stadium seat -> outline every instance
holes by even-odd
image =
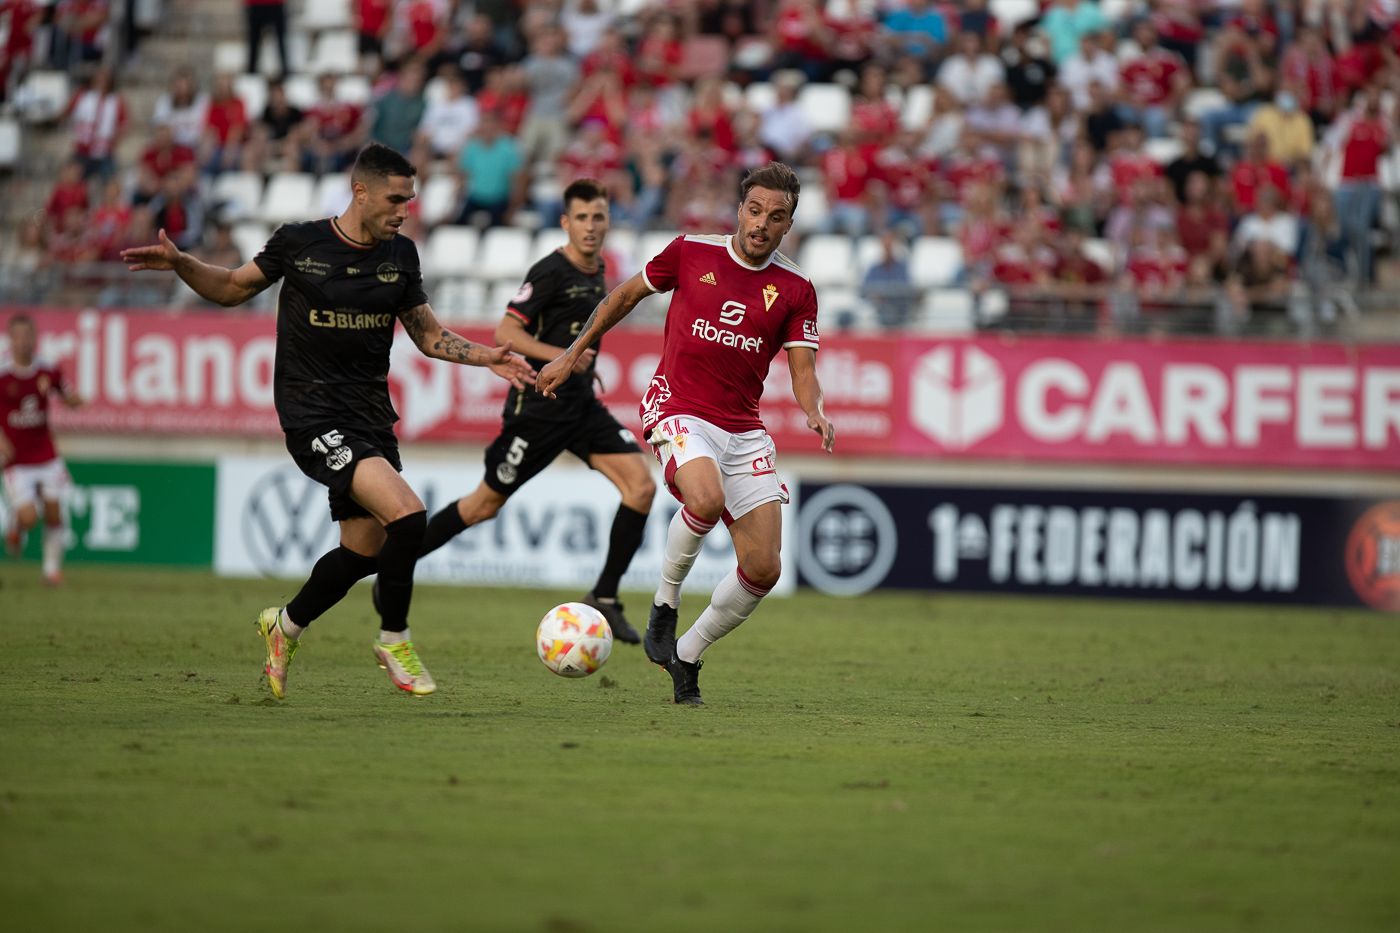
[[[429,79],[424,86],[424,101],[429,105],[445,101],[448,96],[448,83],[446,79],[440,76]]]
[[[761,114],[772,107],[777,102],[777,92],[772,84],[765,82],[756,82],[747,86],[745,90],[745,100],[749,109],[756,113]]]
[[[1378,180],[1383,190],[1387,192],[1392,192],[1400,191],[1400,150],[1393,150],[1384,154],[1378,163]]]
[[[537,174],[530,183],[529,190],[529,204],[534,210],[552,213],[561,208],[563,186],[558,177],[553,174]]]
[[[218,73],[239,74],[246,70],[248,57],[246,40],[225,40],[214,45],[213,56],[214,71]],[[293,74],[303,72],[309,59],[307,36],[296,29],[289,29],[286,37],[289,65]],[[273,36],[269,33],[263,36],[258,65],[259,73],[270,78],[281,74],[281,64]]]
[[[1183,113],[1189,118],[1198,120],[1205,114],[1228,106],[1229,100],[1218,88],[1210,87],[1198,87],[1188,93],[1182,105]]]
[[[265,188],[259,217],[267,223],[274,224],[307,220],[314,215],[318,206],[315,199],[316,180],[313,175],[301,173],[278,173],[271,178]]]
[[[254,172],[224,172],[215,179],[212,190],[212,195],[215,202],[224,202],[227,216],[234,219],[247,219],[255,217],[262,202],[264,186],[262,176]]]
[[[495,227],[487,230],[482,239],[477,265],[477,274],[483,279],[513,281],[517,284],[532,263],[530,255],[532,235],[529,231],[512,227]]]
[[[846,128],[849,123],[851,110],[850,92],[846,87],[836,84],[812,83],[803,86],[798,93],[798,102],[812,129],[819,133],[837,133]]]
[[[809,233],[820,230],[825,225],[830,212],[828,199],[824,188],[820,183],[812,184],[804,181],[794,219],[794,230],[800,233]]]
[[[928,290],[910,328],[916,332],[933,333],[969,333],[975,329],[975,304],[972,294],[965,289],[939,288]]]
[[[1100,7],[1101,11],[1110,23],[1122,23],[1132,14],[1136,11],[1140,4],[1140,0],[1102,0]]]
[[[722,83],[721,91],[724,105],[732,111],[738,111],[744,108],[746,102],[743,88],[733,81],[726,81]]]
[[[358,39],[353,30],[344,29],[322,32],[316,38],[314,51],[308,70],[314,74],[348,74],[357,71],[359,62]]]
[[[241,258],[245,262],[251,260],[260,252],[270,237],[272,231],[267,225],[257,222],[244,222],[235,224],[232,229],[232,238]]]
[[[242,101],[250,121],[258,118],[265,111],[267,96],[267,80],[263,75],[236,74],[233,79],[235,92]]]
[[[678,69],[680,79],[684,81],[692,81],[703,78],[723,76],[727,71],[730,57],[730,43],[726,37],[715,35],[695,35],[685,41],[682,48],[682,56]]]
[[[435,312],[439,319],[445,323],[452,322],[470,323],[485,320],[486,290],[482,283],[470,278],[454,277],[433,282],[430,299]]]
[[[429,227],[435,227],[440,224],[455,221],[460,205],[459,183],[457,177],[449,173],[435,173],[427,178],[419,189],[419,211],[422,222]]]
[[[314,105],[318,97],[316,79],[309,74],[301,73],[288,76],[284,82],[284,88],[288,101],[292,106],[305,110]]]
[[[519,291],[523,277],[523,270],[520,277],[509,279],[503,279],[494,283],[487,293],[485,301],[478,311],[475,319],[482,322],[497,323],[505,313],[508,305]]]
[[[832,288],[823,290],[819,295],[820,311],[823,326],[850,332],[872,333],[882,329],[874,306],[860,296],[857,290],[850,288]]]
[[[628,276],[641,268],[637,255],[638,238],[635,231],[626,228],[610,229],[605,242],[605,254],[614,261],[614,265],[618,267],[614,270],[624,276]]]
[[[369,78],[360,74],[345,74],[336,83],[336,96],[338,100],[349,102],[362,106],[367,106],[371,103],[372,87]]]
[[[16,108],[27,123],[48,123],[60,118],[68,104],[71,94],[70,80],[66,73],[59,71],[31,71],[15,94]]]
[[[336,216],[349,205],[351,197],[350,177],[348,173],[327,173],[319,179],[314,200],[316,216]]]
[[[852,287],[856,284],[855,279],[852,240],[845,235],[816,234],[804,238],[800,246],[798,263],[816,287]]]
[[[735,68],[745,71],[760,71],[769,66],[773,58],[773,50],[771,42],[763,37],[754,35],[740,36],[736,41],[731,63]]]
[[[537,261],[552,251],[565,245],[568,240],[566,232],[558,226],[541,228],[534,238],[531,253],[532,261]]]
[[[475,274],[480,235],[473,227],[444,225],[431,231],[425,244],[421,261],[425,275],[431,277],[470,276]]]
[[[18,163],[20,158],[22,137],[20,124],[15,120],[8,117],[0,118],[0,168],[11,169]]]
[[[351,0],[304,0],[303,10],[300,19],[300,25],[305,29],[312,32],[334,29],[343,29],[351,27]]]
[[[952,285],[962,266],[963,259],[961,245],[957,240],[947,237],[921,236],[914,243],[910,261],[910,273],[914,284],[926,288],[938,288]]]
[[[653,231],[642,234],[638,237],[634,258],[640,266],[643,266],[663,250],[673,240],[679,235],[676,231]]]
[[[1040,5],[1038,0],[990,0],[989,8],[1000,28],[1000,35],[1009,36],[1012,30],[1020,23],[1035,19],[1040,16]]]
[[[855,251],[855,268],[857,284],[861,283],[871,267],[883,260],[883,246],[879,237],[874,235],[867,235],[862,237],[857,241]],[[909,260],[909,249],[906,244],[900,243],[897,248],[898,255],[905,260]]]
[[[920,84],[910,88],[906,94],[902,105],[900,118],[902,127],[906,129],[922,129],[933,115],[934,95],[932,85]]]
[[[1171,137],[1147,139],[1144,144],[1143,150],[1148,156],[1161,165],[1167,165],[1183,154],[1185,150],[1184,145],[1178,139]]]
[[[1110,274],[1116,271],[1115,253],[1112,245],[1107,239],[1087,239],[1083,242],[1081,250],[1083,254]]]

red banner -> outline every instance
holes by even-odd
[[[1400,346],[1141,340],[951,338],[855,338],[831,334],[819,356],[819,371],[841,453],[882,456],[1400,469]],[[182,314],[37,311],[41,354],[60,361],[89,406],[55,413],[60,428],[107,431],[219,434],[276,434],[271,385],[276,336],[271,316],[224,312]],[[392,353],[391,382],[403,440],[486,441],[497,434],[506,386],[487,370],[429,361],[401,333]],[[637,402],[654,374],[660,334],[622,330],[608,336],[597,366],[606,388],[604,399],[624,423],[638,427]],[[778,359],[765,388],[764,418],[782,452],[817,452],[818,443],[791,397],[786,366]],[[485,328],[460,328],[471,339],[490,340]]]

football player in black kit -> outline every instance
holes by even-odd
[[[595,344],[582,355],[573,372],[586,378],[570,380],[559,389],[556,400],[543,397],[527,387],[513,387],[506,401],[501,432],[485,453],[485,476],[475,491],[449,504],[429,520],[422,553],[430,553],[467,528],[493,518],[510,496],[567,450],[607,477],[618,488],[622,498],[611,528],[608,553],[595,587],[582,600],[600,611],[609,622],[616,640],[637,644],[641,637],[626,619],[617,596],[619,583],[641,542],[656,488],[648,464],[631,431],[622,426],[593,392],[593,370],[598,348]],[[574,340],[606,291],[601,252],[609,224],[608,192],[600,182],[580,178],[566,187],[561,225],[568,235],[568,243],[533,265],[495,332],[496,340],[514,346],[538,368],[557,357]]]
[[[352,202],[339,217],[281,226],[255,259],[233,270],[209,265],[177,249],[160,230],[158,244],[122,251],[130,270],[173,270],[198,294],[225,307],[241,304],[279,279],[285,280],[278,299],[274,401],[289,452],[305,475],[328,487],[331,518],[340,524],[340,546],[320,557],[300,591],[286,606],[262,610],[257,623],[267,647],[266,675],[274,697],[285,697],[287,671],[304,629],[341,599],[358,579],[379,573],[381,633],[372,650],[396,687],[416,695],[432,694],[436,686],[413,648],[407,623],[415,566],[426,526],[426,508],[402,477],[387,378],[395,321],[400,321],[424,355],[451,362],[485,366],[521,390],[533,381],[533,369],[507,345],[490,348],[473,343],[442,327],[427,303],[415,244],[398,233],[414,195],[415,168],[395,150],[374,143],[360,151],[351,173]]]

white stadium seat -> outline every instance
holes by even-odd
[[[1183,154],[1185,150],[1184,144],[1178,139],[1170,137],[1146,139],[1143,149],[1148,156],[1161,165],[1167,165]]]
[[[314,175],[299,173],[281,173],[273,176],[266,186],[259,217],[271,225],[312,219],[318,206],[315,201],[316,181]]]
[[[967,333],[975,329],[975,305],[971,293],[965,289],[937,288],[926,292],[912,328],[918,331],[937,333]]]
[[[447,173],[435,173],[426,179],[419,190],[420,216],[423,223],[429,227],[454,221],[459,209],[459,181],[454,175]]]
[[[430,298],[433,308],[439,319],[444,322],[470,322],[483,320],[485,316],[486,292],[484,284],[471,278],[455,277],[433,282]]]
[[[424,101],[429,105],[446,101],[448,96],[448,84],[447,79],[439,76],[429,79],[424,86]]]
[[[304,110],[314,105],[318,97],[317,80],[309,74],[301,73],[288,76],[284,82],[284,88],[289,104]]]
[[[845,235],[817,234],[804,237],[800,245],[798,262],[803,271],[817,288],[834,287],[850,287],[855,284],[852,240]]]
[[[371,102],[372,86],[368,77],[358,74],[346,74],[337,81],[336,88],[336,96],[338,100],[352,103],[362,106],[367,106]]]
[[[997,21],[1002,35],[1008,35],[1020,23],[1037,18],[1040,14],[1040,5],[1038,0],[990,0],[989,9]]]
[[[438,227],[429,234],[423,251],[422,264],[425,275],[430,277],[465,276],[475,275],[480,235],[473,227],[444,225]]]
[[[851,110],[850,92],[845,86],[835,84],[812,83],[803,86],[798,93],[798,102],[811,127],[815,132],[835,133],[845,129],[849,123]]]
[[[235,224],[232,229],[232,238],[243,262],[247,262],[254,258],[262,249],[270,237],[272,231],[267,225],[256,222],[244,222]]]
[[[1102,239],[1087,239],[1082,244],[1081,251],[1089,259],[1097,264],[1106,272],[1111,274],[1116,271],[1115,253],[1112,245],[1109,241]]]
[[[327,173],[319,179],[314,200],[316,216],[336,216],[349,205],[351,197],[350,177],[348,173]]]
[[[756,113],[761,114],[773,106],[777,100],[777,92],[772,84],[765,82],[756,82],[749,85],[745,90],[744,95],[748,108]]]
[[[532,236],[529,231],[512,227],[495,227],[487,230],[482,239],[477,266],[477,274],[484,279],[515,281],[517,285],[532,262],[530,254]]]
[[[351,26],[351,0],[305,0],[299,24],[308,31],[315,32],[331,29],[343,29]]]
[[[829,204],[824,187],[819,184],[811,185],[804,182],[800,195],[798,207],[794,219],[794,229],[800,233],[809,233],[821,229],[825,224],[830,212]]]
[[[213,54],[213,69],[216,73],[239,74],[246,70],[248,57],[246,40],[225,40],[215,44]],[[289,29],[286,37],[289,63],[292,73],[304,72],[308,59],[308,42],[304,33]],[[281,64],[274,37],[270,33],[263,35],[257,71],[268,78],[281,74]]]
[[[605,252],[610,253],[616,257],[618,261],[633,265],[638,262],[636,255],[637,251],[638,237],[634,230],[626,228],[610,229],[605,242]]]
[[[1224,108],[1229,104],[1228,98],[1218,88],[1208,87],[1198,87],[1189,92],[1182,105],[1183,113],[1189,118],[1198,120],[1207,113]]]
[[[68,75],[60,71],[33,71],[27,76],[15,95],[15,103],[19,112],[28,123],[44,123],[56,120],[62,115],[69,102],[71,94],[71,87]]]
[[[262,75],[238,74],[233,77],[233,82],[236,95],[242,100],[250,122],[255,120],[265,111],[267,96],[267,79]]]
[[[254,172],[230,171],[217,176],[212,191],[214,201],[226,203],[227,216],[238,219],[251,218],[255,216],[263,199],[264,186],[262,176]]]
[[[315,50],[308,69],[313,74],[333,73],[338,74],[348,74],[356,71],[359,63],[358,38],[354,31],[348,29],[323,32],[316,37]]]
[[[883,247],[879,236],[867,235],[862,237],[856,242],[855,255],[855,272],[857,285],[864,281],[865,276],[871,267],[879,263],[883,258]],[[908,259],[908,248],[901,246],[898,252],[904,258]]]
[[[22,147],[22,136],[20,124],[16,120],[6,117],[0,119],[0,168],[7,169],[12,168],[19,163]]]
[[[544,227],[535,235],[531,253],[532,261],[536,261],[556,249],[566,245],[568,238],[566,232],[558,226]]]
[[[919,84],[910,88],[904,99],[900,116],[901,126],[906,129],[922,129],[933,115],[934,105],[934,94],[932,86],[927,84]]]
[[[910,260],[910,273],[914,284],[926,288],[936,288],[951,285],[962,267],[963,261],[961,245],[957,240],[947,237],[922,236],[915,241]]]
[[[634,258],[640,266],[643,266],[663,250],[673,240],[679,235],[676,231],[652,231],[642,234],[638,239]]]
[[[490,287],[487,297],[475,319],[483,322],[498,322],[505,313],[509,303],[519,291],[523,275],[523,271],[519,279],[509,280],[502,279],[496,282]]]

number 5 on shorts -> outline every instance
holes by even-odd
[[[519,466],[523,461],[528,443],[523,437],[515,437],[512,441],[510,446],[504,458],[506,462],[514,466]]]

